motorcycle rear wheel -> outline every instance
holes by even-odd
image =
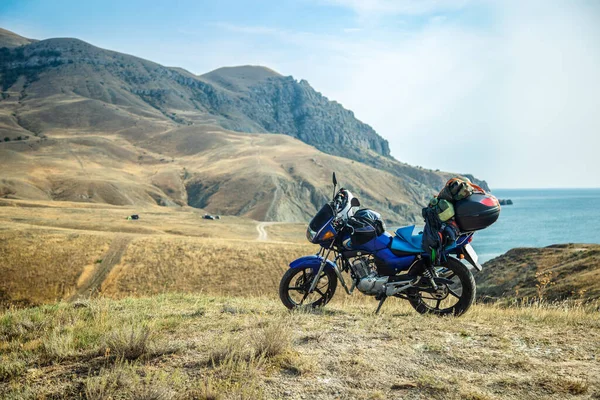
[[[321,307],[327,304],[331,299],[335,293],[337,285],[337,277],[335,273],[331,268],[327,268],[321,273],[314,292],[307,294],[315,274],[318,271],[310,267],[291,268],[287,270],[281,280],[279,288],[279,295],[282,302],[288,309],[293,309],[299,307]]]
[[[459,261],[449,256],[447,261],[443,266],[435,268],[439,277],[452,280],[454,284],[444,284],[440,285],[439,290],[434,293],[431,288],[415,289],[409,297],[409,302],[416,311],[422,314],[430,313],[441,316],[450,315],[459,316],[465,313],[470,307],[474,303],[476,291],[476,286],[474,278],[469,269]]]

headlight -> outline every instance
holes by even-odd
[[[306,237],[308,241],[312,243],[314,238],[315,238],[317,232],[314,231],[309,228],[311,227],[308,227],[306,233]]]

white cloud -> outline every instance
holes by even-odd
[[[246,34],[272,35],[282,33],[279,29],[263,26],[255,26],[234,24],[223,22],[208,24],[211,26],[222,29],[232,32]]]
[[[440,11],[464,7],[468,0],[322,0],[327,3],[344,7],[350,8],[360,15],[387,14],[417,15]]]
[[[495,187],[513,187],[600,186],[600,94],[600,11],[594,4],[574,1],[489,2],[489,20],[486,24],[460,21],[440,11],[451,6],[460,7],[464,2],[412,2],[329,0],[357,11],[358,29],[327,34],[222,24],[219,28],[241,33],[239,40],[204,43],[198,54],[212,54],[196,63],[198,73],[223,65],[249,64],[265,64],[283,73],[306,79],[319,91],[354,111],[357,117],[371,125],[390,142],[392,154],[403,161],[432,168],[471,173],[486,179]],[[369,23],[367,14],[378,13],[373,20],[381,18],[382,13],[412,14],[427,13],[423,25],[415,29],[402,28],[403,16],[396,18],[397,25]]]
[[[390,142],[392,153],[400,160],[433,168],[473,173],[489,180],[495,187],[513,187],[600,186],[600,158],[596,154],[600,146],[600,32],[600,12],[587,2],[499,2],[493,5],[493,25],[482,27],[453,23],[452,19],[437,18],[415,32],[365,29],[361,39],[345,37],[303,38],[305,51],[314,55],[309,62],[297,58],[283,65],[288,73],[308,79],[316,88],[355,112],[358,118],[370,124]],[[384,11],[392,2],[368,2],[346,1],[358,10]]]

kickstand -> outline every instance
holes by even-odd
[[[381,308],[383,304],[387,298],[387,296],[383,295],[380,300],[377,308],[375,314],[379,314]]]

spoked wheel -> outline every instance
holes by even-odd
[[[315,289],[313,293],[307,294],[314,278],[318,270],[310,267],[290,268],[281,279],[279,290],[280,299],[287,308],[292,309],[300,306],[319,307],[326,305],[333,296],[337,286],[337,277],[335,273],[331,268],[327,268],[321,273]]]
[[[438,315],[450,315],[459,316],[465,313],[474,302],[476,289],[474,278],[468,268],[459,261],[453,258],[449,257],[445,265],[441,266],[435,267],[438,277],[447,279],[452,281],[452,284],[438,284],[438,290],[435,290],[427,284],[415,289],[409,299],[410,303],[416,311],[423,314],[428,313],[432,313]]]

